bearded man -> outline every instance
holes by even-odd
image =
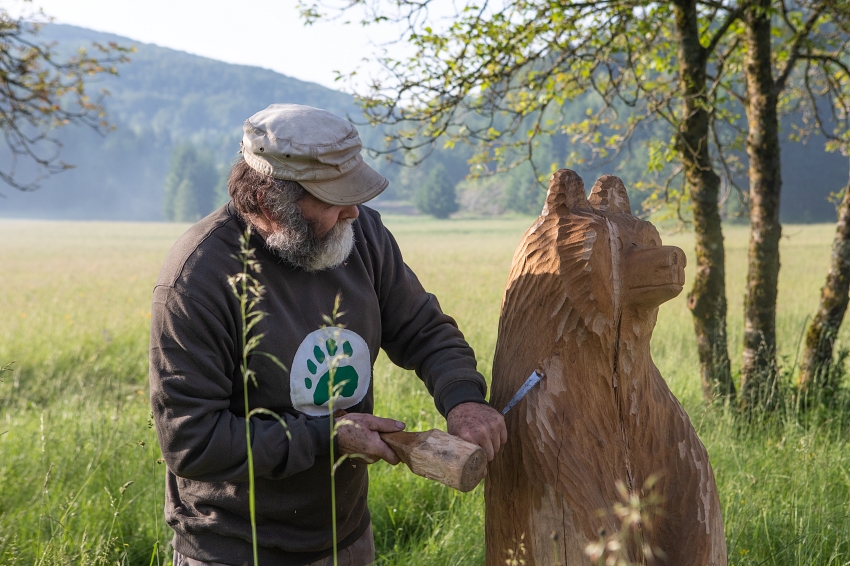
[[[301,105],[271,105],[245,122],[241,159],[232,168],[229,181],[230,202],[191,228],[171,249],[154,290],[150,358],[151,400],[162,452],[167,465],[165,516],[174,534],[174,566],[245,565],[253,563],[249,506],[246,426],[250,427],[256,489],[256,512],[260,562],[272,565],[324,565],[332,563],[329,394],[330,359],[339,359],[335,381],[344,384],[333,406],[347,411],[335,440],[338,454],[359,454],[363,460],[346,460],[336,473],[337,509],[340,565],[360,566],[374,562],[374,546],[367,503],[368,475],[363,461],[397,464],[399,459],[378,433],[404,429],[402,422],[373,415],[372,368],[381,347],[396,365],[417,371],[448,423],[448,431],[482,447],[490,460],[507,438],[502,416],[485,403],[486,386],[472,352],[453,320],[442,312],[436,298],[424,291],[377,212],[361,205],[384,190],[389,182],[362,160],[360,138],[352,124],[325,111]],[[286,420],[286,430],[276,419],[259,414],[246,421],[243,402],[242,351],[240,306],[228,284],[228,277],[241,271],[239,238],[249,226],[259,270],[253,274],[266,289],[260,307],[268,315],[252,329],[251,336],[263,335],[259,350],[280,360],[289,369],[285,372],[266,355],[250,356],[249,367],[256,373],[256,384],[248,383],[250,408],[266,407]],[[330,338],[322,323],[339,293],[342,298],[342,326]]]

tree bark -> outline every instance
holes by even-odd
[[[731,376],[726,329],[725,252],[718,203],[720,179],[713,168],[709,152],[709,117],[706,93],[706,69],[708,52],[701,44],[695,0],[677,0],[674,5],[680,81],[683,94],[682,120],[677,137],[677,147],[684,169],[693,205],[696,247],[696,273],[693,286],[688,296],[688,306],[692,312],[699,356],[701,381],[705,398],[712,401],[716,396],[735,397],[735,387]]]
[[[776,358],[775,315],[779,266],[779,243],[781,232],[779,217],[781,182],[777,107],[778,93],[772,74],[770,0],[755,0],[745,10],[747,57],[745,67],[747,86],[747,102],[746,106],[749,128],[746,145],[749,159],[750,207],[750,222],[749,259],[745,305],[744,349],[741,382],[741,399],[744,407],[759,405],[769,406],[775,399]]]
[[[816,314],[807,331],[802,363],[798,384],[801,391],[806,391],[812,388],[827,389],[838,384],[829,383],[829,371],[832,361],[834,344],[848,305],[850,286],[850,184],[848,184],[839,208],[835,235],[832,248],[831,263],[824,287],[822,289],[820,303]],[[828,393],[830,391],[816,391],[815,393]]]

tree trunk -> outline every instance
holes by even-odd
[[[835,237],[833,242],[830,268],[822,291],[818,310],[807,331],[801,370],[798,383],[801,391],[817,389],[814,393],[827,395],[831,394],[830,388],[838,385],[829,382],[830,370],[833,354],[833,347],[847,308],[850,289],[850,184],[848,184],[839,208]]]
[[[747,113],[749,129],[746,145],[749,159],[750,207],[750,224],[749,259],[745,305],[745,321],[743,362],[741,380],[741,397],[744,408],[759,405],[770,406],[775,400],[776,357],[775,316],[779,267],[779,242],[781,234],[779,211],[781,185],[777,106],[777,89],[772,76],[770,0],[755,0],[745,10],[747,57],[745,68],[747,84]]]
[[[677,138],[677,148],[684,168],[693,206],[696,246],[696,274],[692,289],[688,296],[688,306],[692,312],[699,356],[702,387],[705,398],[710,401],[717,396],[734,397],[735,389],[731,376],[726,330],[725,254],[718,202],[720,179],[713,169],[709,152],[709,117],[706,99],[706,66],[708,53],[701,44],[695,0],[677,0],[674,4],[681,88],[683,92],[683,116]]]

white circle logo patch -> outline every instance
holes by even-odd
[[[330,397],[331,367],[335,368],[333,379],[339,395],[334,402],[334,409],[346,409],[359,403],[367,393],[371,379],[371,359],[368,347],[364,339],[353,331],[333,327],[315,330],[305,337],[294,356],[290,373],[290,388],[292,405],[296,410],[311,416],[324,416],[328,414],[327,404]]]

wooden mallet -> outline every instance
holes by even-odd
[[[405,432],[380,433],[381,438],[389,445],[414,474],[439,482],[462,492],[472,491],[487,474],[487,461],[485,451],[476,445],[437,429],[423,432]],[[502,411],[503,416],[524,397],[542,378],[543,374],[534,371]]]
[[[485,452],[476,445],[437,429],[422,432],[402,432],[380,433],[381,438],[389,445],[414,474],[439,482],[462,492],[469,492],[483,479],[487,471],[487,460]]]

